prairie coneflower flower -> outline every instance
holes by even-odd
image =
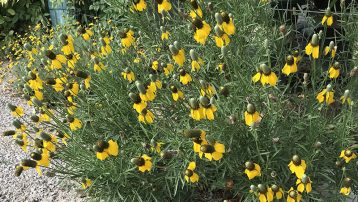
[[[172,85],[170,88],[172,92],[172,97],[174,101],[178,101],[179,99],[183,99],[184,97],[184,93],[182,91],[178,90],[176,86]]]
[[[134,36],[134,32],[132,30],[128,29],[123,29],[125,30],[120,33],[121,40],[121,44],[124,48],[128,48],[133,44],[135,40]]]
[[[39,77],[38,73],[33,71],[29,71],[28,75],[29,79],[29,81],[27,82],[30,87],[34,90],[38,90],[43,89],[43,82],[41,78]]]
[[[292,173],[295,173],[297,178],[301,179],[303,176],[305,172],[306,168],[306,164],[305,160],[302,160],[298,155],[294,155],[292,158],[292,159],[288,166]]]
[[[340,74],[340,64],[337,60],[336,63],[335,61],[331,67],[330,67],[328,71],[329,75],[329,78],[334,79],[338,78],[338,77]]]
[[[149,74],[149,77],[151,81],[150,82],[149,86],[147,88],[154,92],[158,91],[157,90],[157,89],[161,89],[162,87],[162,83],[158,78],[157,76],[153,74]]]
[[[82,128],[82,122],[77,118],[72,117],[74,116],[68,116],[67,119],[68,123],[69,121],[69,126],[72,131],[75,131]]]
[[[346,163],[348,163],[352,160],[356,158],[357,156],[354,151],[353,151],[349,149],[346,149],[341,151],[340,158],[343,158],[341,159],[345,160]]]
[[[153,138],[151,141],[150,148],[151,146],[151,151],[155,152],[159,154],[161,153],[161,146],[165,144],[162,142],[156,142]]]
[[[200,95],[203,96],[207,96],[209,98],[213,97],[216,93],[216,91],[213,85],[211,84],[209,84],[202,80],[200,80],[201,87],[200,91]]]
[[[47,50],[45,53],[46,56],[51,60],[51,64],[50,68],[53,69],[58,69],[62,68],[62,64],[66,64],[66,57],[60,54],[57,55],[50,50]]]
[[[74,53],[74,47],[73,42],[74,40],[71,35],[61,34],[60,37],[60,39],[63,45],[61,49],[61,51],[64,53],[62,54],[68,55]]]
[[[156,1],[158,4],[158,13],[162,13],[164,11],[168,12],[169,11],[172,9],[172,6],[169,0],[156,0]]]
[[[217,142],[216,142],[212,145],[201,145],[200,149],[204,154],[205,157],[210,161],[214,160],[216,161],[220,160],[223,156],[223,153],[225,153],[225,145]]]
[[[323,18],[322,19],[322,23],[321,21],[322,25],[326,24],[329,28],[333,23],[333,17],[331,11],[330,7],[329,9],[328,7],[325,12],[325,14]]]
[[[80,58],[80,55],[77,53],[73,53],[69,54],[65,56],[67,60],[67,65],[69,68],[74,69],[75,67],[75,65]]]
[[[167,30],[162,26],[160,28],[162,33],[161,34],[161,39],[162,41],[167,40],[169,40],[170,32]]]
[[[106,69],[105,65],[96,58],[94,58],[94,71],[97,72],[101,72],[101,71]]]
[[[278,78],[277,77],[275,73],[271,71],[271,67],[270,69],[266,64],[261,64],[260,67],[259,72],[257,73],[252,77],[252,81],[256,83],[256,82],[261,81],[261,82],[263,86],[267,84],[273,86],[275,86],[277,83]]]
[[[84,79],[85,88],[88,89],[90,86],[91,76],[87,73],[83,71],[77,71],[76,74],[77,77]]]
[[[282,70],[282,73],[288,76],[289,75],[292,73],[296,73],[297,71],[297,63],[295,61],[294,56],[290,55],[286,57],[286,61],[285,65]]]
[[[90,29],[86,29],[82,27],[79,27],[79,29],[77,31],[82,37],[84,40],[88,41],[91,37],[93,34],[93,33]]]
[[[20,165],[23,169],[24,170],[28,170],[30,168],[35,168],[39,175],[40,176],[42,176],[42,173],[40,167],[37,163],[36,161],[29,159],[25,159],[21,161]]]
[[[158,71],[159,67],[159,62],[156,60],[155,59],[152,63],[151,67],[154,71]]]
[[[222,19],[221,27],[225,33],[229,35],[229,36],[234,34],[235,32],[235,25],[234,25],[232,17],[227,13],[225,12],[223,12],[219,15],[221,15]]]
[[[216,25],[214,29],[216,34],[216,36],[214,36],[214,39],[217,47],[221,48],[228,45],[230,43],[230,39],[228,35],[221,29],[219,25]]]
[[[23,108],[19,106],[15,106],[9,103],[8,102],[7,106],[11,111],[11,115],[14,117],[22,117],[24,114],[24,110]]]
[[[351,188],[352,180],[350,178],[346,177],[345,179],[344,177],[343,184],[343,185],[341,189],[340,188],[340,193],[346,196],[348,196],[351,192]]]
[[[192,22],[195,28],[194,39],[199,43],[203,45],[205,45],[207,37],[208,37],[211,31],[211,29],[210,25],[205,22],[206,21],[202,21],[198,18],[194,18],[196,19]]]
[[[259,199],[259,201],[262,202],[269,202],[273,201],[274,194],[272,190],[269,188],[261,184],[258,184],[257,189],[258,187],[258,194],[257,192]]]
[[[306,190],[307,193],[310,193],[312,190],[312,185],[311,185],[312,183],[310,179],[307,175],[304,174],[301,179],[297,179],[296,183],[297,187],[297,192],[298,190],[301,194],[302,193]]]
[[[185,130],[184,132],[184,136],[185,136],[192,139],[193,143],[193,149],[195,153],[198,153],[200,158],[202,158],[203,153],[200,148],[201,148],[202,145],[207,145],[208,143],[206,139],[206,132],[202,130],[196,129],[192,129],[188,130]]]
[[[67,86],[69,90],[69,93],[74,96],[76,96],[78,93],[80,88],[79,84],[75,81],[76,82],[69,83]]]
[[[248,178],[250,180],[258,176],[261,176],[261,168],[258,164],[251,162],[253,161],[249,161],[245,163],[245,171],[244,171]]]
[[[205,118],[204,109],[204,108],[200,106],[198,100],[194,98],[192,98],[189,100],[189,104],[191,108],[191,112],[190,115],[194,120],[198,121]]]
[[[16,144],[19,145],[24,152],[27,152],[27,148],[29,144],[29,139],[28,141],[27,135],[26,133],[22,133],[20,134],[14,135],[15,141]]]
[[[56,136],[48,134],[44,132],[41,132],[40,135],[41,138],[43,143],[43,147],[47,150],[51,152],[57,151],[56,150],[56,146],[57,140]]]
[[[145,110],[144,108],[140,114],[139,112],[138,119],[139,121],[146,124],[150,124],[153,123],[154,119],[154,114],[152,112],[145,108]]]
[[[62,143],[67,146],[67,140],[71,137],[66,133],[64,133],[60,131],[57,132],[57,137],[61,139]]]
[[[202,18],[203,17],[203,13],[201,8],[199,6],[196,0],[190,0],[190,3],[193,8],[193,10],[190,10],[190,14],[189,14],[192,18],[193,19],[197,18],[198,17]]]
[[[165,76],[169,76],[169,74],[171,74],[173,72],[174,68],[172,64],[168,63],[168,65],[167,63],[165,67],[164,64],[160,66],[164,67],[163,68],[164,74]]]
[[[23,132],[24,132],[28,129],[26,127],[20,120],[16,119],[12,122],[13,125],[16,129],[16,131]]]
[[[146,9],[147,5],[145,1],[146,0],[133,0],[133,6],[134,10],[139,11],[144,11]]]
[[[37,162],[37,165],[45,167],[48,167],[50,163],[50,158],[49,151],[44,149],[40,151],[42,152],[40,153],[36,152],[32,152],[30,156],[31,156],[31,158]]]
[[[81,185],[83,189],[85,189],[89,188],[92,184],[93,183],[91,179],[85,178],[84,177],[81,181]]]
[[[112,49],[109,42],[111,41],[108,40],[108,36],[105,40],[105,38],[102,38],[100,39],[102,44],[101,49],[101,53],[104,57],[105,56],[109,55],[112,51]]]
[[[311,42],[305,47],[305,51],[307,55],[311,55],[314,59],[318,59],[319,55],[319,39],[317,34],[314,34],[312,37]]]
[[[279,200],[283,198],[284,192],[282,188],[280,188],[276,185],[272,185],[270,189],[273,191],[274,195],[275,198]]]
[[[184,69],[181,69],[180,72],[180,82],[184,85],[186,85],[192,81],[192,79],[191,75],[187,73]]]
[[[138,94],[130,93],[129,96],[132,100],[134,102],[133,107],[138,113],[140,113],[147,107],[147,103],[141,99],[139,95]]]
[[[94,149],[96,152],[96,157],[100,160],[102,161],[109,157],[110,155],[113,156],[118,156],[119,149],[118,148],[118,144],[115,140],[114,142],[112,139],[107,142],[102,140],[97,141],[96,146],[95,144]]]
[[[316,99],[317,99],[319,103],[323,103],[325,101],[327,104],[328,105],[332,104],[335,100],[334,99],[334,94],[331,84],[328,84],[326,88],[327,89],[322,90],[316,97]]]
[[[350,96],[350,92],[349,90],[345,90],[343,97],[342,95],[340,99],[342,103],[343,104],[347,103],[347,105],[351,106],[353,104]]]
[[[327,45],[324,50],[324,54],[325,56],[329,54],[331,51],[331,58],[334,58],[336,54],[337,50],[338,47],[336,46],[335,45],[334,41],[331,41],[328,47]]]
[[[147,156],[149,155],[144,154],[140,157],[139,157],[131,159],[131,162],[136,165],[137,165],[139,171],[143,172],[150,171],[152,167],[151,157]]]
[[[153,101],[155,99],[156,95],[154,91],[153,92],[152,88],[144,87],[144,86],[140,81],[136,81],[135,84],[137,88],[140,93],[139,94],[141,99],[146,102],[149,101]],[[150,85],[148,86],[150,87]]]
[[[247,109],[244,114],[245,119],[245,123],[246,125],[251,127],[253,124],[258,123],[262,120],[261,119],[259,112],[257,111],[256,110],[255,106],[253,104],[249,103],[247,106]]]
[[[196,50],[191,49],[190,51],[191,61],[192,59],[191,66],[192,67],[191,70],[194,71],[199,71],[202,65],[203,67],[204,63],[203,60],[199,57],[195,51]]]
[[[201,96],[199,100],[200,100],[200,103],[203,107],[203,111],[206,119],[210,120],[214,120],[214,112],[218,111],[217,110],[217,109],[214,104],[211,103],[209,99],[205,96]]]
[[[172,54],[172,57],[176,64],[177,64],[181,67],[182,67],[185,61],[185,53],[184,49],[180,49],[179,44],[177,41],[173,43],[175,44],[173,45],[169,45],[169,48]]]
[[[130,83],[134,81],[135,80],[135,76],[133,71],[131,71],[127,68],[121,73],[124,79],[129,81]]]
[[[198,174],[194,172],[194,171],[196,167],[196,163],[194,162],[190,162],[185,172],[185,179],[189,184],[189,182],[193,183],[198,182],[199,178]]]
[[[302,197],[300,193],[295,190],[291,187],[289,191],[288,190],[287,200],[285,201],[290,202],[300,202],[301,198]]]

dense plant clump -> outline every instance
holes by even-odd
[[[201,1],[139,0],[111,5],[124,10],[121,19],[97,19],[87,26],[71,23],[51,30],[41,29],[20,39],[24,45],[17,59],[10,62],[18,76],[17,87],[34,112],[24,111],[21,106],[8,105],[14,120],[14,130],[4,131],[3,136],[13,136],[14,141],[30,156],[17,164],[14,172],[18,176],[30,169],[36,169],[40,175],[44,171],[77,181],[91,196],[102,199],[128,201],[189,201],[198,200],[269,201],[284,200],[289,202],[315,200],[342,201],[357,191],[357,143],[355,137],[358,131],[356,107],[357,65],[354,49],[357,45],[357,34],[350,31],[358,27],[354,4],[344,5],[338,13],[334,2],[319,14],[319,25],[307,20],[306,25],[315,27],[307,37],[302,34],[303,45],[294,40],[299,34],[294,21],[276,12],[268,1]],[[338,28],[348,34],[329,36],[327,30]],[[292,14],[294,19],[304,14],[308,20],[310,14],[302,10]],[[341,43],[342,38],[349,42]]]

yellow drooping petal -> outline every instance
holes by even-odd
[[[117,142],[113,141],[114,140],[110,140],[108,141],[109,145],[109,146],[107,150],[108,154],[114,156],[118,156],[118,153],[119,151]]]
[[[318,59],[319,57],[319,46],[317,45],[318,46],[314,46],[312,52],[312,56],[314,59]]]
[[[193,171],[196,167],[196,163],[194,162],[190,162],[188,168],[186,168]]]
[[[106,159],[107,157],[108,159],[108,155],[109,156],[107,152],[96,152],[96,157],[100,160],[102,161]]]

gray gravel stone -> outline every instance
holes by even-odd
[[[22,151],[20,147],[14,143],[12,137],[4,137],[0,136],[0,201],[5,202],[20,201],[29,202],[42,201],[40,202],[55,201],[72,202],[83,201],[87,200],[79,197],[81,196],[76,192],[80,185],[71,183],[65,180],[62,180],[56,177],[47,177],[45,174],[46,170],[42,169],[44,176],[39,176],[34,168],[23,172],[20,177],[16,177],[14,174],[15,165],[25,158],[29,158],[29,155]],[[0,133],[6,130],[13,129],[10,113],[6,106],[7,103],[10,102],[15,105],[22,106],[27,114],[31,110],[26,104],[24,100],[22,99],[11,90],[11,86],[8,82],[8,75],[5,75],[7,79],[0,84]]]

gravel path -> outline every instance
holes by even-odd
[[[79,186],[74,188],[68,183],[64,183],[61,179],[54,177],[46,177],[46,170],[42,169],[44,175],[40,177],[33,168],[22,173],[21,177],[16,177],[14,174],[15,165],[25,158],[29,158],[29,154],[24,153],[13,141],[12,137],[4,137],[0,135],[0,202],[20,201],[23,202],[56,201],[71,202],[84,201],[84,199],[80,197],[76,190]],[[7,103],[10,102],[15,105],[23,106],[25,113],[31,110],[22,99],[11,91],[11,86],[8,82],[8,79],[0,83],[0,133],[13,128],[10,113],[6,106]],[[6,75],[5,78],[9,78]]]

